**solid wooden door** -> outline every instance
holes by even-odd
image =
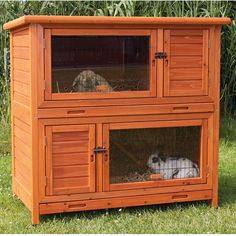
[[[46,156],[46,175],[47,179],[46,190],[46,195],[48,196],[52,195],[71,194],[90,192],[95,192],[95,160],[93,156],[93,149],[95,146],[95,125],[91,124],[89,125],[70,125],[46,126],[46,137],[47,141]]]
[[[200,29],[191,30],[185,29],[186,30],[178,29],[169,29],[164,31],[164,52],[166,52],[166,56],[164,68],[164,96],[191,96],[208,95],[208,58],[209,42],[208,35],[209,33],[207,29],[202,30]]]

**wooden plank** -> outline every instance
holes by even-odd
[[[20,83],[16,81],[15,80],[14,87],[14,91],[15,91],[20,94],[27,97],[30,97],[30,86],[28,84]]]
[[[53,157],[53,166],[57,166],[72,165],[79,165],[88,164],[88,153],[86,152],[84,153],[72,153],[54,154]]]
[[[213,177],[213,193],[211,202],[211,206],[217,208],[218,206],[218,172],[219,152],[219,136],[220,116],[220,57],[221,43],[220,39],[221,35],[221,26],[220,28],[219,26],[215,28],[215,38],[214,36],[215,42],[215,57],[214,63],[215,73],[214,94],[216,109],[214,113],[214,128],[213,133],[214,147],[213,151],[214,155],[213,160],[214,158],[213,164],[214,162],[213,167],[214,172]]]
[[[46,203],[63,202],[70,201],[94,199],[98,199],[98,200],[106,198],[113,198],[122,197],[133,196],[133,197],[141,195],[144,196],[155,194],[172,193],[177,193],[191,191],[207,190],[211,190],[211,186],[209,183],[205,184],[201,184],[188,185],[176,186],[155,187],[149,188],[142,188],[117,191],[108,191],[89,193],[83,193],[70,195],[64,196],[66,195],[56,196],[46,196],[43,200],[42,198],[42,203]]]
[[[201,44],[202,42],[202,35],[197,36],[188,34],[184,35],[173,35],[173,37],[171,32],[171,37],[172,35],[170,42],[173,44]]]
[[[29,84],[30,84],[30,75],[29,73],[24,71],[18,70],[14,68],[13,71],[14,81],[16,81],[20,83]]]
[[[68,141],[64,142],[53,142],[52,147],[52,152],[54,156],[54,154],[71,153],[81,153],[88,152],[88,141],[71,141],[67,142]]]
[[[110,108],[102,107],[93,108],[91,107],[85,107],[84,110],[85,111],[83,114],[74,112],[68,114],[68,109],[66,108],[44,109],[40,109],[38,112],[38,118],[47,118],[52,117],[50,118],[69,117],[91,117],[89,118],[96,117],[121,116],[120,119],[123,119],[122,116],[133,115],[140,115],[163,114],[169,114],[178,113],[180,112],[172,108],[185,105],[183,106],[187,106],[190,108],[185,112],[205,112],[214,110],[213,104],[208,103],[202,104],[200,103],[190,104],[182,103],[184,104],[158,105],[126,106],[108,107]],[[74,111],[79,110],[75,108],[71,108],[70,111]],[[201,94],[201,87],[200,89],[200,93],[197,89],[197,95]],[[200,80],[192,80],[197,82],[198,84]],[[187,85],[185,86],[192,86],[188,85],[188,81],[186,81]],[[173,92],[177,94],[178,90]],[[181,80],[180,83],[185,83]],[[190,94],[193,93],[190,89]],[[179,92],[182,93],[181,89]],[[189,93],[187,91],[185,94]],[[177,81],[177,85],[178,83],[179,81]],[[173,82],[175,81],[170,81]]]
[[[15,148],[18,149],[27,156],[30,157],[31,157],[31,154],[30,147],[28,146],[21,140],[17,137],[16,136],[14,137],[15,143]]]
[[[201,44],[193,44],[195,45],[189,44],[170,44],[171,56],[202,56],[202,49],[203,45]]]
[[[182,91],[183,96],[185,95],[185,91],[190,92],[192,91],[190,90],[201,90],[202,86],[202,80],[182,80],[184,81],[180,80],[176,81],[171,80],[170,83],[170,89],[172,94],[176,93],[175,92],[175,90],[179,90]],[[200,94],[201,96],[201,93]]]
[[[13,57],[19,59],[24,59],[29,60],[30,56],[29,53],[30,51],[28,47],[14,47],[13,50]]]
[[[171,29],[170,35],[173,36],[190,36],[188,35],[193,36],[201,36],[203,35],[203,31],[202,30],[192,29],[188,28],[190,29],[180,29],[174,30],[176,29]]]
[[[30,105],[30,98],[19,93],[15,91],[13,93],[13,99],[19,103],[25,104],[24,105],[29,107]]]
[[[202,56],[171,56],[170,59],[170,64],[171,72],[173,73],[172,71],[175,67],[177,72],[178,71],[177,68],[182,71],[185,71],[185,69],[190,69],[197,68],[199,69],[197,70],[201,72],[202,65],[203,63]],[[190,77],[193,72],[188,74],[190,75]],[[172,77],[169,78],[172,79]],[[195,70],[197,71],[196,69]],[[201,77],[200,78],[201,80]]]
[[[71,187],[70,185],[70,188],[56,188],[53,190],[53,194],[56,195],[68,195],[75,194],[86,193],[90,191],[89,188],[90,187],[85,186],[87,187]]]
[[[208,86],[209,80],[208,75],[209,77],[209,35],[208,37],[209,33],[208,30],[204,30],[203,33],[203,61],[202,78],[202,85],[203,95],[208,95],[209,91],[207,90],[209,90]]]
[[[62,188],[74,188],[87,187],[89,184],[89,178],[87,177],[71,177],[69,178],[62,178],[54,179],[53,182],[53,189],[58,189],[58,190]]]
[[[15,101],[14,102],[13,100],[12,105],[14,112],[14,116],[28,124],[30,124],[30,111],[29,107],[22,105],[22,104]]]
[[[20,128],[25,132],[29,134],[31,133],[31,129],[30,125],[19,119],[15,117],[14,118],[14,126],[18,126]]]
[[[14,61],[14,69],[19,70],[25,72],[29,72],[30,68],[30,64],[29,60],[15,58],[13,59]]]
[[[4,24],[4,29],[11,30],[33,23],[42,24],[54,24],[54,28],[58,24],[62,24],[73,25],[73,27],[85,24],[88,28],[88,25],[92,25],[94,27],[101,25],[108,24],[112,26],[119,25],[119,27],[127,25],[134,27],[135,25],[139,25],[143,27],[143,25],[153,25],[157,28],[157,25],[168,25],[173,27],[173,25],[190,26],[194,25],[198,26],[199,25],[204,26],[202,25],[221,24],[229,24],[231,20],[225,17],[193,17],[134,17],[130,18],[122,17],[118,17],[96,16],[33,16],[27,15],[29,16],[23,16],[19,18]]]
[[[29,210],[32,210],[31,200],[32,196],[30,192],[25,187],[25,186],[20,183],[19,180],[15,179],[14,178],[14,183],[15,189],[14,189],[16,194],[21,200]]]
[[[94,153],[94,149],[96,145],[96,136],[95,132],[96,128],[95,124],[90,124],[89,127],[89,148],[88,146],[89,151],[88,155],[89,163],[89,191],[91,192],[95,192],[96,188],[96,158]]]
[[[96,192],[102,192],[103,190],[103,170],[104,166],[103,161],[103,157],[102,153],[96,153],[95,157],[96,159]],[[98,123],[96,126],[96,132],[95,130],[96,140],[96,144],[97,148],[99,145],[100,147],[103,146],[103,127],[102,123]]]
[[[166,63],[166,60],[165,62],[162,60],[155,60],[156,68],[157,71],[156,74],[157,85],[156,83],[157,89],[157,96],[158,98],[163,97],[164,82],[163,77],[164,79],[164,63]],[[159,52],[163,52],[164,50],[164,30],[162,29],[158,29],[157,32],[157,51]]]
[[[15,131],[14,136],[21,140],[23,143],[29,147],[31,147],[31,134],[30,134],[26,132],[18,126],[15,125],[14,128]]]
[[[102,209],[133,206],[144,205],[160,204],[167,203],[182,202],[198,200],[206,200],[211,199],[213,193],[209,190],[207,191],[200,191],[180,193],[169,194],[151,195],[145,196],[127,197],[108,199],[93,200],[85,201],[79,201],[63,203],[40,204],[40,214],[49,214],[63,212],[67,212],[80,211],[98,209]]]
[[[201,80],[202,78],[202,70],[198,68],[171,68],[170,72],[170,80]]]
[[[86,131],[78,131],[80,132],[76,131],[72,132],[73,131],[69,131],[67,132],[54,132],[52,138],[54,143],[55,142],[72,141],[88,141],[89,137],[89,133]]]
[[[13,47],[29,47],[30,42],[29,35],[25,34],[26,35],[14,35],[13,38]]]
[[[78,165],[74,166],[75,165],[71,166],[61,166],[53,167],[53,175],[54,181],[58,178],[76,177],[88,177],[89,172],[88,165]]]

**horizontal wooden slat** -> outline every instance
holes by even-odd
[[[15,158],[17,159],[24,163],[25,163],[25,165],[29,168],[27,169],[31,169],[32,160],[31,157],[30,157],[26,155],[17,148],[14,150]]]
[[[203,35],[203,31],[201,30],[190,30],[192,29],[181,30],[175,29],[177,30],[172,29],[171,31],[170,29],[170,35],[172,36],[176,35],[177,36],[182,35],[186,36],[187,34],[187,36],[192,35],[190,36],[194,35],[197,36],[201,36]]]
[[[58,178],[75,177],[79,177],[84,176],[82,177],[87,177],[89,173],[88,165],[75,165],[77,166],[72,166],[54,167],[53,170],[53,177],[54,179]]]
[[[172,68],[170,71],[170,80],[198,80],[202,79],[202,70],[199,68]]]
[[[24,173],[27,178],[31,178],[30,177],[27,173],[30,173],[31,167],[31,160],[27,157],[24,155],[22,156],[24,156],[23,159],[21,155],[21,157],[17,156],[16,155],[15,160],[16,166],[20,166],[20,167]],[[19,152],[18,153],[19,155]]]
[[[88,142],[89,137],[89,133],[86,131],[78,131],[80,132],[74,131],[75,132],[69,131],[71,132],[54,132],[52,138],[53,142],[58,141],[56,142],[69,141],[85,141],[87,140]]]
[[[27,47],[13,47],[13,58],[24,59],[30,60],[29,59],[30,55],[29,52],[29,48]]]
[[[56,189],[65,188],[72,188],[79,187],[77,188],[84,187],[88,186],[88,179],[89,181],[88,177],[75,177],[77,178],[73,177],[75,178],[62,178],[54,179],[53,183],[53,187]]]
[[[179,36],[181,35],[177,36],[173,36],[170,38],[170,42],[173,44],[177,43],[180,44],[196,44],[194,43],[201,44],[203,41],[203,37],[201,36],[197,36],[183,35]]]
[[[169,62],[170,60],[170,64],[171,70],[174,68],[184,68],[183,71],[186,68],[199,68],[200,73],[201,72],[203,60],[202,62],[202,56],[171,56]]]
[[[88,142],[86,141],[71,141],[67,142],[54,142],[53,145],[53,154],[60,153],[74,153],[87,152],[88,150]]]
[[[62,188],[56,188],[53,190],[53,194],[56,195],[62,195],[66,194],[69,195],[82,193],[86,193],[90,192],[90,190],[88,186],[84,186],[86,187],[78,187]]]
[[[30,77],[29,73],[24,71],[18,70],[15,68],[13,70],[13,80],[19,82],[21,82],[25,84],[30,84]]]
[[[86,152],[84,153],[74,153],[58,154],[54,154],[53,157],[53,166],[73,165],[77,165],[88,164],[88,153]]]
[[[183,90],[183,94],[185,94],[185,92],[184,91],[200,89],[202,88],[202,81],[200,80],[186,80],[182,81],[178,80],[180,81],[170,81],[170,89],[173,90]]]
[[[29,39],[29,35],[13,35],[13,47],[29,47],[30,40]]]
[[[199,56],[203,55],[203,45],[201,44],[171,44],[170,48],[171,52],[170,51],[171,56],[175,56],[180,55],[187,56],[191,55],[190,56],[194,55],[195,56],[199,55]]]
[[[29,146],[28,146],[21,140],[15,136],[14,139],[15,148],[18,149],[27,156],[30,157],[31,157],[31,150]]]
[[[15,117],[13,118],[14,120],[14,125],[20,128],[26,132],[26,133],[31,134],[31,129],[30,125],[19,119]]]
[[[24,185],[29,191],[31,187],[31,171],[24,168],[22,164],[19,162],[15,162],[15,177],[22,183],[20,184]]]
[[[29,124],[30,124],[30,111],[29,107],[26,106],[22,104],[15,101],[13,101],[12,105],[13,105],[12,109],[14,113],[14,116],[26,123]]]
[[[30,89],[29,85],[17,82],[16,80],[14,83],[14,84],[13,88],[15,92],[16,91],[18,93],[27,97],[30,97]]]
[[[13,93],[13,99],[19,103],[25,104],[24,105],[29,107],[30,105],[30,97],[26,96],[23,95],[15,91]]]
[[[13,58],[13,68],[21,71],[29,72],[30,68],[30,61],[28,60],[23,59]]]
[[[123,207],[143,205],[160,204],[166,203],[181,202],[200,200],[206,200],[212,198],[212,190],[203,190],[205,191],[200,191],[184,192],[174,193],[156,194],[143,196],[143,195],[127,197],[122,197],[107,198],[92,200],[75,201],[67,202],[50,203],[44,204],[40,204],[40,214],[48,214],[64,212],[80,211],[97,209],[110,208]]]
[[[31,146],[31,135],[28,133],[24,131],[24,130],[17,126],[14,126],[14,135],[23,142],[23,143],[29,147]]]

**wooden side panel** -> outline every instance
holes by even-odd
[[[167,54],[167,59],[165,60],[164,93],[165,96],[189,96],[208,95],[208,30],[191,30],[171,29],[164,31],[164,49]]]
[[[46,127],[47,146],[46,159],[46,173],[48,181],[46,188],[46,195],[55,195],[79,193],[92,192],[95,190],[94,172],[95,174],[95,159],[91,157],[95,143],[95,125],[74,125],[72,126],[50,126]]]
[[[31,108],[31,85],[30,76],[31,72],[30,65],[31,64],[30,57],[30,35],[29,28],[25,28],[11,33],[11,80],[12,110],[12,148],[13,168],[12,172],[13,184],[13,190],[29,209],[32,209],[31,199],[32,201],[32,157],[31,152],[32,144],[31,140],[32,132],[30,106]]]

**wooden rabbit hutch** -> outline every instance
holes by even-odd
[[[218,155],[220,64],[220,45],[221,25],[230,23],[230,18],[174,18],[53,16],[25,16],[5,24],[3,28],[10,30],[12,103],[12,157],[13,194],[20,198],[32,213],[32,223],[39,224],[39,216],[46,214],[156,204],[202,200],[209,200],[213,208],[218,206]]]

